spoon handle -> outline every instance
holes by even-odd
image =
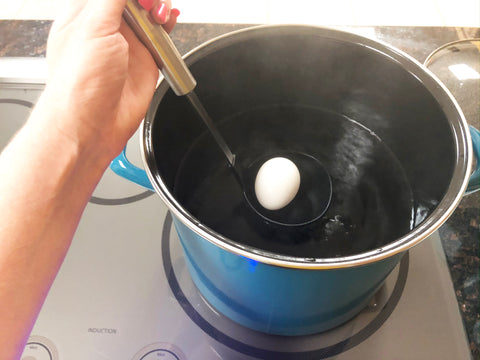
[[[123,16],[126,21],[140,40],[147,48],[167,81],[177,96],[185,95],[191,92],[195,88],[196,84],[195,80],[169,36],[162,26],[155,23],[150,14],[135,0],[127,0]]]
[[[127,0],[124,12],[124,18],[140,40],[148,49],[162,73],[176,95],[180,96],[186,95],[204,122],[225,155],[230,165],[234,168],[235,162],[235,156],[230,149],[196,95],[193,91],[196,85],[196,81],[186,65],[172,41],[162,26],[157,24],[148,12],[135,0]]]
[[[186,96],[199,115],[203,121],[214,138],[217,144],[220,148],[224,154],[228,162],[235,171],[235,156],[232,152],[221,134],[198,98],[194,91],[193,91]]]

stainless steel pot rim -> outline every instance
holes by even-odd
[[[252,36],[260,36],[285,31],[289,32],[296,31],[356,43],[381,53],[400,64],[426,86],[442,107],[448,119],[457,119],[449,122],[457,145],[457,161],[448,190],[442,200],[427,218],[410,232],[398,239],[380,248],[350,256],[330,258],[305,258],[282,255],[243,245],[225,237],[202,224],[182,207],[170,192],[158,173],[151,140],[151,135],[154,117],[147,116],[140,131],[141,141],[141,151],[147,174],[155,190],[176,218],[198,235],[220,248],[230,252],[262,263],[282,267],[304,269],[332,269],[345,268],[370,264],[403,252],[416,245],[436,231],[451,215],[461,200],[467,187],[473,160],[471,140],[467,122],[457,102],[448,90],[437,77],[411,56],[383,42],[366,38],[349,32],[310,25],[262,25],[239,30],[219,36],[195,48],[184,56],[185,62],[189,65],[219,48]],[[154,114],[161,97],[157,96],[150,106],[148,113]],[[162,79],[157,90],[162,95],[168,90],[168,84]]]

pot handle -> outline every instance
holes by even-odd
[[[126,154],[126,146],[121,153],[111,162],[110,167],[113,172],[122,177],[135,183],[148,189],[148,190],[155,191],[149,179],[145,170],[138,167],[134,165],[127,159]]]
[[[476,166],[474,171],[471,176],[467,187],[466,194],[470,194],[480,189],[480,131],[470,125],[470,130],[472,141],[473,150],[476,160]]]

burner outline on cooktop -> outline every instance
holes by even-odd
[[[34,105],[32,102],[26,100],[7,98],[3,99],[0,99],[0,103],[3,103],[20,105],[24,106],[30,109],[33,109]]]
[[[114,198],[110,199],[93,196],[92,195],[89,201],[91,203],[99,205],[108,205],[106,206],[121,205],[131,203],[142,200],[154,194],[155,193],[149,190],[140,193],[132,196],[121,198]]]

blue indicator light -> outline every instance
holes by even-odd
[[[248,261],[248,269],[250,272],[254,272],[256,268],[257,264],[258,266],[258,261],[242,256],[244,258]]]

